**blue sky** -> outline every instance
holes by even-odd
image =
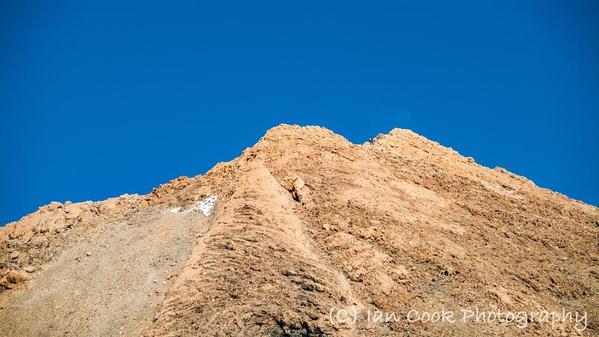
[[[410,128],[488,166],[501,166],[528,177],[540,185],[599,206],[598,116],[599,100],[599,2],[593,1],[425,1],[351,2],[346,1],[180,2],[171,6],[151,1],[0,1],[0,224],[14,220],[51,201],[99,200],[125,193],[144,193],[176,176],[201,174],[220,161],[230,160],[257,141],[267,129],[279,123],[314,124],[324,126],[358,143],[395,127]]]

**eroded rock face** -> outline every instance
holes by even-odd
[[[324,128],[283,125],[270,130],[256,145],[231,162],[219,164],[204,175],[191,178],[181,177],[161,186],[145,196],[128,195],[95,203],[51,204],[0,230],[0,335],[93,336],[101,335],[188,336],[375,336],[429,335],[500,336],[579,334],[571,321],[555,325],[530,322],[524,329],[510,324],[439,323],[408,322],[404,319],[382,322],[369,320],[368,313],[381,312],[405,318],[410,311],[467,310],[539,311],[544,310],[588,312],[587,329],[580,334],[599,334],[599,251],[599,209],[536,186],[531,181],[501,169],[487,169],[449,149],[406,130],[396,129],[366,145],[356,145]],[[193,211],[208,197],[218,201],[211,212]],[[105,319],[111,313],[97,308],[111,308],[118,313],[109,323]],[[66,290],[50,292],[45,283],[59,285]],[[337,320],[340,309],[349,314],[349,320]],[[63,315],[56,315],[57,308],[70,307]],[[86,294],[75,301],[72,293]],[[100,282],[103,277],[115,282]]]

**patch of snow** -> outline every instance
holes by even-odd
[[[178,213],[181,209],[181,207],[176,207],[169,210],[171,211],[169,212],[174,213]]]
[[[189,209],[186,210],[180,213],[185,213],[193,211],[201,211],[205,216],[209,216],[211,213],[218,198],[216,195],[212,195],[199,202],[195,205]]]
[[[212,195],[201,201],[195,206],[195,208],[200,210],[205,216],[209,216],[211,213],[218,198],[217,196],[213,195]]]

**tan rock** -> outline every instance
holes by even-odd
[[[354,144],[324,128],[283,125],[269,130],[260,141],[236,159],[219,164],[201,176],[175,178],[143,196],[128,195],[92,203],[53,203],[0,229],[0,336],[110,336],[119,333],[129,336],[394,336],[398,335],[455,336],[488,336],[551,335],[575,331],[573,325],[567,322],[558,333],[536,324],[534,329],[523,329],[503,324],[411,324],[403,320],[388,325],[364,321],[368,310],[406,314],[409,310],[434,311],[444,308],[458,312],[462,306],[484,309],[535,310],[564,307],[589,309],[589,328],[599,327],[594,308],[599,308],[599,299],[593,291],[599,289],[597,239],[599,235],[599,209],[542,188],[504,169],[488,169],[450,149],[407,130],[395,129],[366,146]],[[209,218],[187,211],[212,194],[219,199]],[[330,314],[343,307],[349,324],[333,323]],[[168,211],[180,206],[180,212]]]

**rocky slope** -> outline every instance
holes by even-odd
[[[371,144],[356,145],[324,128],[283,125],[272,129],[255,145],[231,162],[219,164],[203,176],[177,178],[145,195],[127,195],[101,202],[52,204],[0,229],[0,336],[450,336],[599,335],[599,209],[536,186],[532,182],[500,168],[485,168],[451,150],[406,130],[396,129],[375,139]],[[521,313],[564,312],[586,314],[586,321],[562,320],[550,322],[527,315],[524,321],[461,320],[466,311]],[[454,313],[454,321],[426,322],[425,314],[444,311]]]

